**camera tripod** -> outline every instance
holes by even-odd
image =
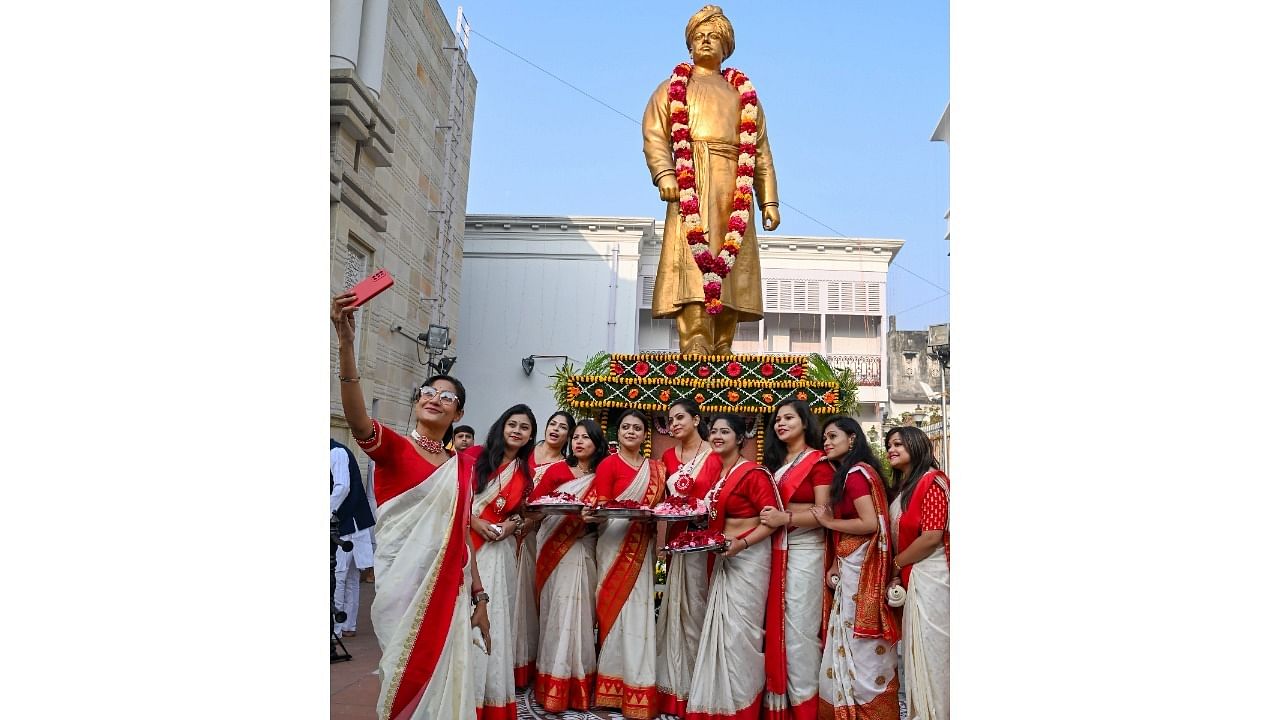
[[[330,561],[331,581],[329,597],[330,601],[331,655],[331,664],[351,660],[352,656],[347,650],[336,630],[336,624],[345,622],[347,618],[347,612],[338,610],[334,602],[334,596],[336,592],[336,550],[340,547],[346,552],[351,552],[354,544],[349,540],[340,540],[337,528],[338,520],[335,514],[331,519],[331,542]]]

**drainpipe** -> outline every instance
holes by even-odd
[[[620,246],[619,242],[614,242],[611,251],[612,270],[609,288],[609,303],[607,329],[606,352],[614,353],[617,321],[617,301],[620,255]]]

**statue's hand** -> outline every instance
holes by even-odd
[[[672,202],[677,201],[679,197],[679,190],[674,175],[668,174],[659,179],[658,186],[660,197],[663,201]]]
[[[764,230],[771,231],[776,230],[780,223],[780,217],[778,207],[773,205],[765,206],[762,214],[763,218],[762,222]]]

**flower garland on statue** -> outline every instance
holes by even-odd
[[[711,256],[700,214],[700,202],[697,194],[690,133],[688,107],[686,103],[688,81],[694,67],[687,62],[675,66],[669,84],[668,93],[672,143],[679,197],[678,207],[686,240],[690,247],[696,264],[703,273],[704,306],[708,314],[719,314],[724,307],[720,299],[723,282],[733,268],[749,222],[755,169],[758,105],[757,94],[747,76],[734,68],[723,70],[723,78],[738,90],[740,99],[739,152],[733,208],[729,218],[725,238],[718,256]]]

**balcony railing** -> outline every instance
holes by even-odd
[[[828,364],[834,369],[851,368],[859,385],[864,386],[881,386],[881,357],[877,355],[857,354],[830,354],[824,356]]]

